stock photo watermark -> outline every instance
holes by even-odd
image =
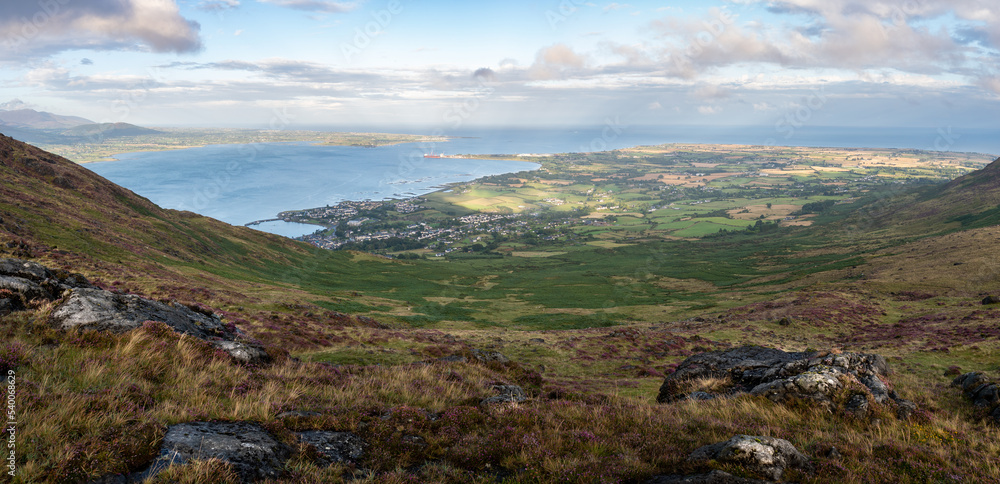
[[[17,468],[16,461],[17,433],[16,381],[16,374],[13,369],[9,369],[6,376],[6,387],[5,414],[6,418],[5,431],[8,435],[6,439],[6,464],[7,474],[12,477],[16,475]]]
[[[703,29],[694,35],[693,39],[681,53],[671,55],[671,61],[676,69],[680,72],[691,70],[695,60],[704,54],[705,50],[716,42],[737,20],[737,15],[725,7],[717,9],[713,9],[713,19],[701,22]]]
[[[809,95],[803,97],[797,105],[783,116],[777,119],[774,125],[775,130],[777,134],[782,135],[782,139],[789,140],[793,138],[797,130],[807,125],[813,118],[816,112],[822,109],[827,103],[829,99],[823,87],[813,89]],[[770,138],[765,141],[765,145],[772,146],[776,144],[778,140]]]
[[[629,126],[622,123],[619,115],[612,118],[605,118],[604,123],[604,127],[602,128],[601,135],[592,139],[589,145],[581,145],[580,152],[593,152],[606,151],[612,142],[619,138]]]
[[[552,30],[556,30],[557,26],[562,23],[565,22],[579,11],[579,7],[584,5],[588,2],[585,0],[562,0],[556,8],[547,10],[545,14],[550,26]]]
[[[360,54],[371,45],[376,37],[383,34],[391,23],[394,17],[400,14],[404,11],[404,7],[401,1],[397,0],[391,0],[384,9],[377,10],[371,13],[372,20],[368,21],[364,26],[355,28],[354,36],[350,42],[343,42],[341,45],[341,51],[347,61],[351,61],[353,57]]]
[[[73,0],[39,0],[37,3],[39,10],[30,17],[25,16],[18,19],[21,25],[19,30],[9,34],[5,42],[5,47],[9,50],[14,50],[24,46],[32,39],[38,36],[45,27],[58,15],[63,11],[62,7],[70,3]]]
[[[241,159],[229,161],[223,169],[215,174],[196,189],[189,199],[189,203],[182,203],[179,209],[198,212],[205,209],[211,203],[220,197],[231,185],[234,178],[242,173],[246,163],[251,163],[255,161],[260,153],[267,146],[261,143],[238,144],[237,151]],[[287,111],[287,106],[280,109],[273,109],[268,124],[269,128],[274,131],[285,131],[292,123],[295,117]]]

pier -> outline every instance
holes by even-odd
[[[277,218],[273,218],[271,219],[267,219],[254,221],[246,224],[244,225],[247,227],[255,226],[264,223],[278,221],[283,221],[283,219]]]

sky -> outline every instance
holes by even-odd
[[[311,127],[407,127],[445,132],[475,126],[714,125],[774,126],[775,131],[803,126],[991,127],[1000,104],[1000,0],[734,0],[593,2],[584,0],[443,2],[428,0],[3,0],[0,4],[0,98],[7,108],[26,107],[105,122],[126,122],[140,125],[304,129]]]

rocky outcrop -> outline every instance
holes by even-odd
[[[64,271],[54,271],[38,263],[18,259],[0,258],[0,315],[8,314],[13,311],[17,311],[26,309],[35,303],[42,303],[56,300],[63,296],[67,291],[77,288],[92,288],[91,284],[82,275],[68,273]]]
[[[340,463],[349,463],[356,462],[364,456],[364,450],[365,442],[359,437],[349,432],[316,431],[297,432],[299,440],[315,449],[319,457],[318,464],[327,466]]]
[[[952,386],[960,388],[963,392],[964,396],[972,402],[975,406],[987,409],[989,417],[995,424],[1000,424],[1000,382],[991,379],[981,372],[968,372],[957,377],[952,381]]]
[[[114,293],[93,287],[84,276],[51,269],[34,262],[17,259],[0,258],[0,315],[26,309],[33,304],[63,300],[50,314],[51,325],[61,330],[90,329],[101,331],[124,332],[140,327],[147,321],[161,321],[177,332],[205,340],[242,363],[255,364],[266,362],[270,357],[260,346],[240,340],[242,335],[234,326],[225,324],[216,316],[195,311],[186,306],[175,303],[168,304],[132,295]]]
[[[151,477],[172,465],[182,465],[194,459],[205,460],[214,458],[228,463],[239,476],[242,482],[253,482],[261,480],[278,478],[282,474],[285,463],[291,454],[290,448],[278,441],[260,425],[248,422],[189,422],[169,427],[165,436],[158,456],[149,469],[141,473],[145,477]]]
[[[702,462],[713,461],[725,465],[735,465],[760,478],[777,481],[781,479],[787,469],[794,469],[807,473],[812,473],[814,469],[809,459],[795,448],[791,443],[786,440],[770,437],[738,435],[728,441],[704,446],[696,450],[689,456],[688,460],[694,462]]]
[[[509,363],[511,360],[503,354],[496,351],[491,351],[476,349],[472,349],[471,352],[473,358],[480,363],[498,363],[502,364]]]
[[[855,412],[868,409],[868,401],[894,405],[902,418],[908,416],[916,408],[912,403],[900,398],[886,383],[889,370],[885,359],[878,355],[854,353],[826,354],[811,352],[786,352],[775,349],[753,346],[747,346],[730,350],[702,353],[691,357],[681,363],[675,372],[666,378],[656,400],[661,403],[687,399],[705,400],[719,396],[746,393],[763,396],[775,402],[810,401],[832,410],[837,406],[836,397],[839,392],[850,389],[864,390],[848,398],[848,409]],[[691,381],[717,380],[719,384],[711,391],[700,389],[691,392]]]
[[[527,397],[525,393],[521,387],[516,385],[509,385],[497,384],[492,386],[492,390],[496,392],[498,395],[483,399],[480,403],[485,406],[507,403],[517,403],[525,401]]]
[[[163,322],[177,332],[208,341],[219,349],[228,353],[236,360],[245,363],[261,363],[267,360],[267,354],[261,347],[236,340],[241,336],[235,327],[225,325],[218,317],[197,312],[183,305],[174,303],[168,304],[139,297],[135,295],[119,294],[93,288],[71,289],[66,300],[53,311],[50,317],[53,326],[62,330],[81,329],[91,329],[101,331],[124,332],[140,327],[147,321]]]

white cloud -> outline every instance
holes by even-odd
[[[4,49],[0,49],[0,58],[19,59],[49,55],[63,50],[78,49],[104,50],[135,49],[137,44],[155,52],[192,52],[200,50],[202,46],[199,36],[200,25],[182,17],[174,0],[74,0],[70,2],[0,2],[0,37],[4,42]]]
[[[583,57],[577,54],[568,46],[560,43],[543,49],[537,53],[535,62],[529,69],[529,75],[532,79],[541,80],[556,79],[564,77],[567,72],[581,69],[584,67],[585,61]]]
[[[714,106],[698,106],[698,112],[703,115],[713,115],[718,113],[722,111],[722,109],[718,107]]]
[[[362,5],[365,1],[347,2],[343,2],[327,0],[257,0],[264,3],[268,3],[284,7],[301,10],[310,11],[332,13],[345,13],[355,10]]]

